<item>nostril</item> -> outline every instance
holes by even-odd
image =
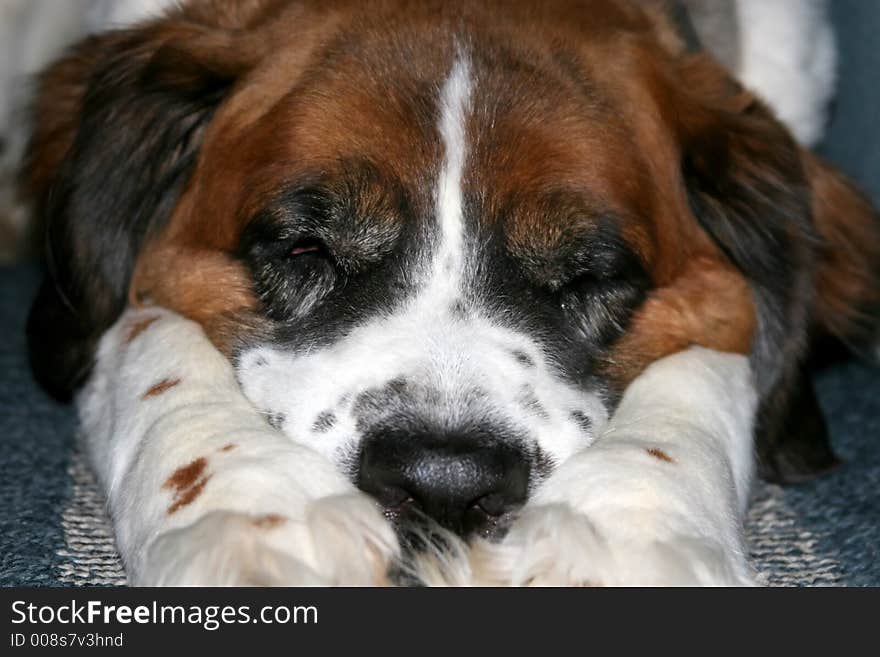
[[[475,506],[489,516],[500,516],[510,510],[510,505],[505,497],[497,493],[493,493],[484,496],[475,502]]]
[[[462,528],[465,535],[476,535],[486,539],[492,540],[502,537],[506,532],[516,515],[516,510],[522,505],[506,503],[500,496],[491,495],[480,499],[467,510],[462,519]]]
[[[414,503],[412,496],[405,489],[395,486],[386,486],[382,485],[376,487],[369,491],[372,496],[385,508],[391,510],[395,510]]]

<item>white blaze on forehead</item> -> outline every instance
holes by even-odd
[[[510,439],[524,438],[558,464],[591,442],[607,421],[607,411],[599,394],[583,391],[561,379],[535,339],[495,321],[485,309],[469,307],[467,313],[450,312],[453,305],[475,281],[467,279],[468,258],[463,191],[468,154],[468,124],[475,91],[470,60],[459,51],[436,97],[439,117],[436,132],[442,146],[434,192],[435,234],[426,251],[426,260],[419,269],[421,283],[403,303],[352,328],[343,338],[327,346],[298,353],[285,351],[282,345],[261,345],[241,355],[238,374],[247,398],[268,415],[275,417],[283,432],[339,463],[345,463],[363,437],[380,418],[376,409],[358,409],[356,400],[364,392],[381,393],[393,379],[405,380],[414,397],[408,410],[427,426],[458,430],[478,423],[511,429]]]
[[[444,158],[436,189],[436,214],[440,229],[440,241],[435,251],[430,274],[431,278],[425,296],[435,300],[439,297],[455,297],[459,291],[464,260],[464,227],[462,181],[467,156],[466,123],[472,89],[469,60],[459,53],[440,93],[440,109],[441,115],[439,130],[443,146]]]

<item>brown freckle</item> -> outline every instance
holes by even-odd
[[[198,478],[203,474],[207,464],[207,460],[203,457],[195,460],[187,465],[177,469],[165,483],[163,487],[167,489],[172,488],[179,492],[186,488],[191,487]]]
[[[189,464],[177,469],[166,481],[162,488],[169,489],[174,489],[174,499],[167,512],[171,514],[194,501],[202,491],[210,477],[204,474],[208,461],[203,457],[195,460]]]
[[[145,392],[142,398],[145,399],[157,396],[180,383],[180,379],[164,379],[150,388],[150,389]]]
[[[277,514],[269,514],[264,516],[257,518],[252,521],[253,526],[258,528],[271,529],[287,521],[286,518]]]
[[[153,317],[146,318],[135,323],[130,326],[128,333],[125,339],[125,344],[129,344],[133,341],[151,325],[159,319],[158,315]]]
[[[206,477],[196,482],[196,483],[192,486],[176,496],[174,501],[167,511],[169,515],[174,513],[181,508],[190,504],[199,496],[210,477]]]
[[[227,452],[231,451],[237,447],[237,445],[232,443],[226,445],[218,450],[221,452]]]
[[[674,463],[674,460],[663,451],[659,449],[655,448],[650,448],[646,450],[648,454],[662,461],[669,463]]]

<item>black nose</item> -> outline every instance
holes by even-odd
[[[526,501],[531,463],[523,451],[515,446],[484,437],[413,435],[402,436],[387,432],[369,437],[363,442],[358,477],[358,486],[379,500],[389,517],[395,521],[411,520],[426,515],[445,527],[462,536],[474,534],[492,535],[504,528],[512,513]]]

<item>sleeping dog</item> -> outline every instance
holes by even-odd
[[[25,173],[29,193],[48,226],[48,272],[27,326],[34,372],[60,399],[77,395],[88,452],[108,497],[119,546],[132,582],[143,584],[372,584],[403,582],[470,584],[752,584],[740,524],[756,464],[767,479],[792,482],[835,465],[804,363],[813,341],[827,334],[855,347],[873,344],[879,320],[880,230],[870,205],[835,170],[801,148],[768,108],[696,45],[688,20],[665,3],[594,0],[549,2],[216,0],[187,3],[150,23],[89,38],[42,76]]]

